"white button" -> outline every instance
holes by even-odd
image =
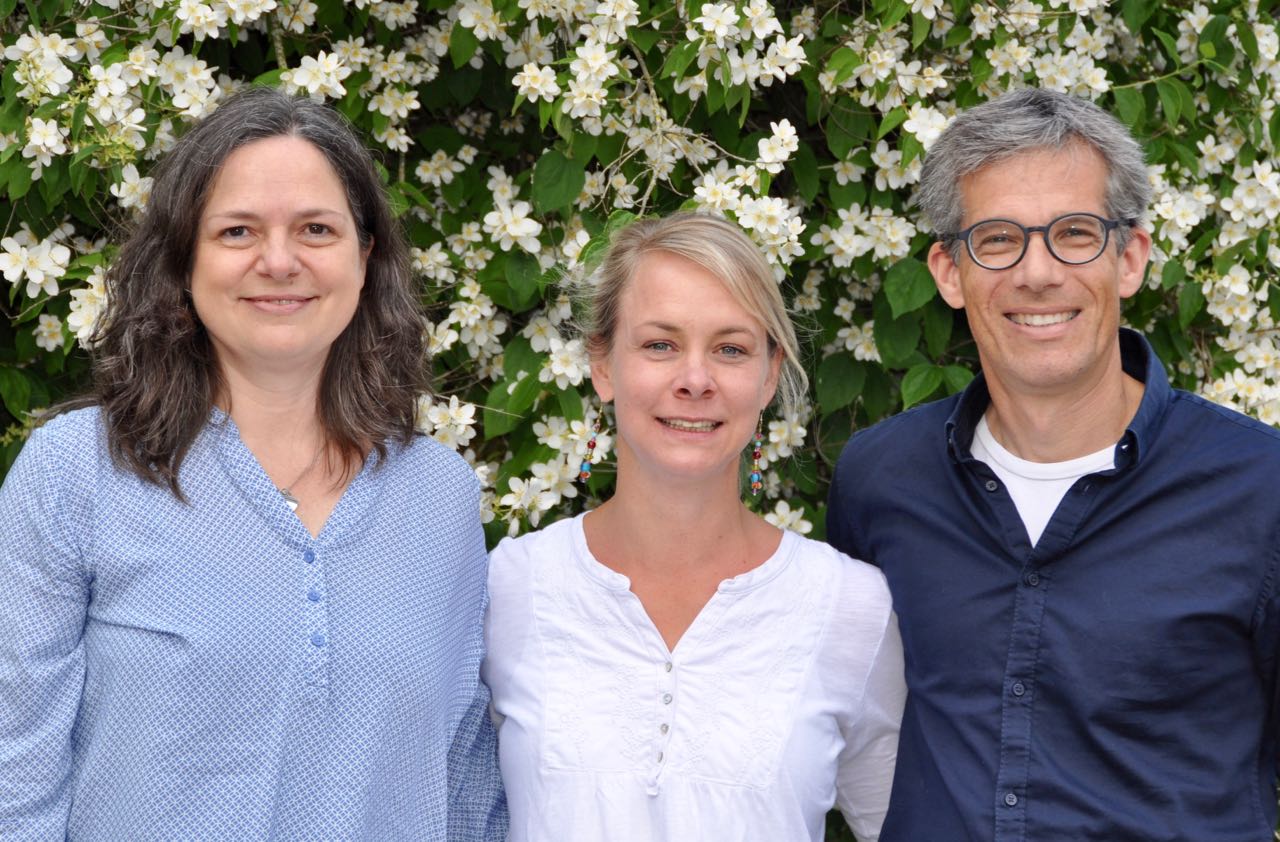
[[[664,735],[668,733],[669,729],[669,725],[665,723],[660,726],[660,732]]]
[[[673,665],[671,662],[666,662],[664,666],[665,671],[669,673],[672,671]]]
[[[658,755],[657,762],[662,763],[664,759],[664,753],[660,752]]]
[[[662,698],[662,702],[665,704],[670,704],[673,698],[670,693],[665,693]]]

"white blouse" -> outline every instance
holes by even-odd
[[[901,643],[884,576],[876,569],[788,531],[775,554],[759,567],[722,583],[671,652],[623,576],[591,557],[580,516],[500,544],[491,555],[484,677],[492,691],[501,767],[510,808],[512,842],[644,842],[700,840],[719,842],[822,842],[826,812],[837,803],[860,840],[877,840],[891,786],[905,692]]]

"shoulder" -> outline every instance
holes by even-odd
[[[56,415],[33,430],[19,457],[24,463],[53,468],[55,475],[48,478],[74,483],[90,481],[96,476],[101,462],[109,460],[104,419],[98,406],[74,410]]]
[[[434,489],[448,497],[455,497],[462,491],[478,498],[481,487],[474,470],[461,455],[429,436],[417,434],[408,443],[391,445],[388,449],[388,462],[393,471],[404,476],[408,481],[422,484],[421,489],[427,490]]]
[[[1232,409],[1213,402],[1202,396],[1182,390],[1173,390],[1170,405],[1172,413],[1182,422],[1193,427],[1198,434],[1208,427],[1218,434],[1230,436],[1234,442],[1255,449],[1260,453],[1269,453],[1280,456],[1280,430]]]
[[[868,563],[851,557],[824,542],[794,535],[796,561],[808,568],[819,568],[827,584],[838,594],[837,603],[852,604],[860,611],[886,615],[892,610],[892,601],[885,576],[880,569]]]
[[[854,433],[847,443],[840,459],[841,464],[852,461],[874,460],[881,461],[906,455],[920,448],[945,448],[946,424],[956,407],[961,395],[957,394],[943,399],[918,406],[883,420],[869,427]]]
[[[566,518],[521,536],[504,538],[490,554],[491,571],[516,566],[524,568],[547,559],[566,557],[573,552],[582,514],[572,518]]]

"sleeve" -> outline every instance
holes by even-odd
[[[490,690],[478,676],[484,653],[484,635],[483,624],[488,604],[487,585],[487,557],[482,529],[476,516],[473,544],[482,594],[474,620],[468,667],[471,674],[476,676],[475,690],[461,718],[447,756],[449,812],[447,842],[500,842],[508,837],[508,810],[498,764],[496,729],[490,717]],[[478,487],[475,497],[478,512]]]
[[[851,557],[868,560],[864,548],[860,546],[855,535],[850,514],[853,510],[853,503],[849,498],[849,476],[853,474],[854,450],[856,443],[856,437],[848,442],[837,463],[829,490],[826,517],[826,541],[839,551]]]
[[[871,662],[860,703],[855,711],[840,723],[845,743],[838,759],[837,782],[837,805],[861,842],[873,842],[878,839],[887,810],[895,768],[899,733],[906,695],[902,646],[896,616],[890,612]]]
[[[70,513],[85,510],[69,497],[71,466],[51,451],[56,442],[44,427],[32,435],[0,489],[0,783],[0,839],[64,839],[71,800],[69,786],[73,762],[72,731],[80,705],[85,673],[82,639],[89,596],[89,579],[83,572]]]

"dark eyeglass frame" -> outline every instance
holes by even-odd
[[[1024,258],[1034,233],[1040,234],[1050,255],[1062,263],[1075,266],[1088,264],[1098,259],[1106,250],[1109,243],[1111,231],[1121,226],[1134,227],[1139,223],[1135,218],[1109,219],[1090,212],[1073,212],[1058,216],[1045,225],[1035,226],[1025,226],[1013,220],[1002,218],[994,218],[979,221],[959,232],[938,235],[940,241],[944,243],[964,242],[966,250],[971,260],[979,266],[990,271],[1002,271],[1013,268]],[[1087,260],[1075,261],[1066,259],[1056,252],[1048,236],[1049,229],[1063,220],[1076,217],[1089,217],[1101,223],[1103,227],[1103,242],[1097,254]],[[1007,223],[1023,232],[1022,249],[1016,258],[1006,266],[993,267],[985,263],[975,255],[970,236],[976,229],[996,222]]]

